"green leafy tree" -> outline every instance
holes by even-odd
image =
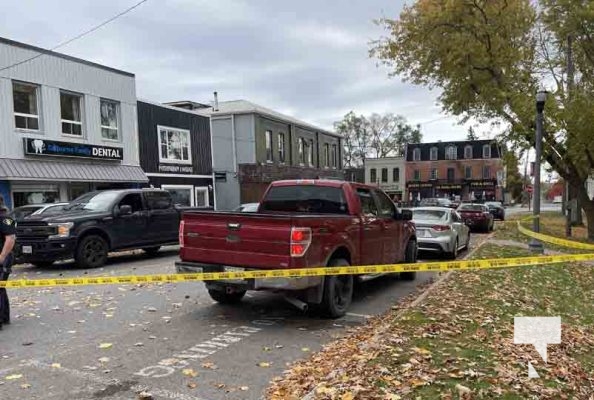
[[[383,19],[378,22],[384,26],[388,34],[374,43],[370,53],[391,67],[393,73],[412,83],[442,90],[439,100],[446,112],[463,117],[462,122],[472,117],[480,121],[502,124],[509,128],[502,139],[518,148],[535,146],[535,95],[542,83],[552,84],[545,108],[545,130],[543,138],[543,156],[545,161],[568,182],[579,199],[587,217],[589,238],[594,239],[594,202],[588,197],[585,182],[594,168],[594,143],[591,132],[591,122],[594,118],[594,3],[587,0],[418,0],[413,5],[405,6],[398,19]],[[567,57],[569,49],[573,57]]]
[[[352,111],[344,116],[342,120],[334,124],[336,132],[343,136],[344,150],[344,167],[353,167],[362,166],[367,158],[379,158],[392,156],[403,155],[407,144],[421,142],[422,138],[419,126],[409,125],[404,117],[389,113],[381,115],[375,113],[367,117],[362,115],[358,116]]]
[[[479,140],[478,135],[477,135],[472,127],[470,127],[469,126],[467,135],[466,140]]]
[[[513,150],[508,149],[504,146],[500,146],[503,150],[502,160],[506,173],[506,185],[505,189],[511,196],[515,200],[520,200],[523,190],[524,180],[519,170],[519,159],[517,153]]]

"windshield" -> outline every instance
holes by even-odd
[[[348,209],[345,197],[344,199],[343,189],[338,187],[326,187],[314,185],[295,185],[293,186],[276,186],[271,188],[266,197],[262,203],[262,211],[289,212],[317,213],[328,214],[348,214]]]
[[[499,202],[486,202],[485,205],[489,207],[502,207],[502,204]]]
[[[440,210],[433,210],[413,209],[413,220],[422,220],[439,221],[443,221],[447,220],[447,212]]]
[[[480,205],[477,205],[470,204],[466,205],[461,205],[459,209],[462,211],[484,211],[484,206]]]
[[[84,210],[104,212],[109,210],[115,199],[119,196],[119,192],[93,192],[84,195],[74,200],[63,209],[67,211],[74,210]]]

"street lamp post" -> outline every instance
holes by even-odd
[[[537,113],[536,118],[535,156],[534,173],[534,180],[533,193],[534,197],[533,212],[533,232],[540,232],[539,213],[540,215],[540,174],[541,166],[542,148],[543,126],[543,114],[547,93],[545,90],[539,90],[536,96],[536,109]],[[537,253],[544,253],[544,248],[542,242],[533,238],[529,244],[531,251]]]

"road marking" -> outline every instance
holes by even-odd
[[[349,316],[357,317],[362,318],[369,319],[367,318],[372,318],[372,315],[362,314],[353,313],[347,312],[346,315]]]

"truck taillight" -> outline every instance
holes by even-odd
[[[307,251],[311,243],[312,239],[312,233],[311,228],[304,228],[292,227],[291,232],[291,236],[290,247],[291,257],[302,257]]]
[[[185,221],[181,220],[179,226],[179,243],[180,247],[184,247],[184,233]]]

